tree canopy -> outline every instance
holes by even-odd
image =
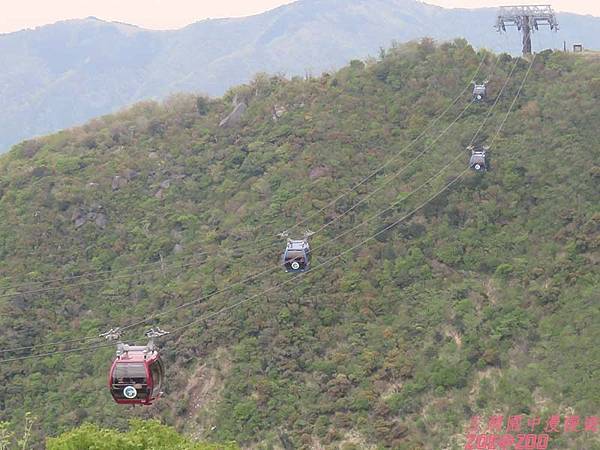
[[[0,420],[9,421],[18,436],[28,410],[38,417],[31,430],[33,440],[57,446],[100,438],[137,446],[145,431],[164,430],[157,422],[134,422],[129,432],[121,433],[131,418],[158,418],[185,434],[210,442],[236,442],[243,446],[374,448],[462,448],[471,417],[497,414],[547,417],[554,414],[597,415],[600,323],[598,252],[600,229],[598,126],[600,122],[599,61],[553,51],[540,53],[501,133],[494,139],[529,67],[529,61],[472,49],[463,39],[439,45],[427,40],[382,51],[379,60],[355,61],[338,72],[292,79],[263,75],[215,100],[180,94],[162,103],[143,102],[119,113],[95,119],[81,127],[21,143],[0,159],[0,349],[64,342],[32,349],[35,355],[81,347],[104,331],[165,313],[126,332],[126,341],[143,344],[145,328],[157,325],[168,331],[198,321],[159,342],[166,368],[165,396],[149,409],[114,405],[105,383],[115,349],[103,346],[86,351],[4,362],[0,374]],[[491,101],[499,99],[476,139],[490,144],[491,170],[484,175],[468,172],[444,190],[468,166],[467,148],[493,104],[470,104],[468,86],[482,60],[478,76],[488,78]],[[305,227],[322,230],[311,238],[314,270],[277,289],[291,278],[278,265],[286,242],[276,234],[288,229],[301,236]],[[552,434],[554,448],[598,448],[598,434],[585,432]],[[234,99],[249,106],[235,126],[219,127],[219,122],[233,110]],[[363,245],[326,266],[320,264],[376,234]],[[164,436],[191,447],[196,444],[166,428]],[[28,356],[31,349],[3,353],[3,358]],[[374,176],[353,191],[351,187],[373,172]]]

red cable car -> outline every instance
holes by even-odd
[[[109,388],[112,396],[116,403],[134,405],[150,405],[161,396],[164,376],[164,368],[158,352],[152,338],[165,334],[162,330],[156,331],[152,330],[147,334],[150,340],[147,346],[132,346],[121,343],[117,344],[117,356],[111,367],[108,380]]]

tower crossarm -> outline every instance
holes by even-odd
[[[540,25],[548,25],[551,30],[557,31],[559,27],[556,17],[551,5],[519,5],[515,6],[504,6],[500,7],[495,27],[499,32],[506,31],[506,27],[514,26],[521,30],[526,27],[537,30]]]

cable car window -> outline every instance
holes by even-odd
[[[137,390],[135,400],[142,400],[148,398],[148,385],[146,372],[144,363],[125,363],[121,362],[116,364],[112,376],[112,383],[111,390],[113,397],[117,400],[133,400],[129,397],[126,397],[124,390],[131,386]]]
[[[146,384],[146,372],[145,367],[143,363],[121,363],[116,365],[113,376],[113,383],[139,383]]]
[[[157,397],[161,391],[163,374],[163,368],[161,363],[158,359],[150,366],[150,370],[153,383],[152,397]]]
[[[286,255],[286,259],[289,260],[299,258],[303,258],[304,256],[304,252],[300,251],[288,251]]]

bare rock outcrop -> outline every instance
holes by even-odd
[[[314,179],[324,177],[330,175],[331,171],[329,167],[323,166],[319,166],[312,168],[309,174],[309,179]]]
[[[119,190],[127,185],[128,181],[126,178],[117,175],[113,178],[112,183],[112,190],[115,191]]]
[[[103,212],[103,207],[99,204],[95,203],[86,209],[79,207],[74,210],[71,219],[76,229],[80,228],[87,223],[95,223],[96,227],[104,229],[108,223],[107,215]]]
[[[102,213],[97,213],[95,219],[96,226],[103,229],[106,227],[107,223],[107,219],[106,215]]]
[[[71,219],[74,222],[75,228],[79,228],[84,225],[87,221],[87,217],[85,213],[82,209],[78,208],[73,212]]]
[[[286,107],[284,106],[275,105],[273,108],[273,112],[272,117],[273,121],[278,121],[287,111]]]
[[[234,126],[238,124],[241,120],[247,108],[246,102],[239,102],[234,108],[232,112],[219,123],[219,127],[226,128]]]

